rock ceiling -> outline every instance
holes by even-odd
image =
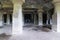
[[[0,0],[0,4],[2,8],[12,8],[13,5],[11,1],[5,0]]]
[[[39,6],[50,8],[52,7],[52,0],[25,0],[24,8],[26,6],[30,6],[34,7],[38,6],[41,7]],[[7,7],[8,5],[8,7],[12,7],[12,2],[8,0],[0,0],[0,1],[3,6],[3,7]]]
[[[42,8],[43,7],[48,10],[52,8],[53,8],[52,0],[25,0],[24,8],[25,7],[32,7],[30,6],[35,7],[39,7],[37,8],[41,7]]]
[[[53,8],[52,0],[25,0],[25,3],[23,5],[23,9],[25,7],[38,8],[42,8],[43,6],[43,8],[48,10],[52,8]],[[12,2],[8,0],[0,0],[1,3],[3,8],[12,8],[13,6]]]
[[[11,1],[7,0],[0,0],[0,12],[12,12],[13,8],[13,5]]]
[[[46,2],[51,2],[53,0],[25,0],[26,3],[38,4],[44,4]]]

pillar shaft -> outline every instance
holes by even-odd
[[[36,20],[37,22],[36,18],[36,14],[34,14],[34,23],[36,26]]]
[[[7,23],[9,26],[10,22],[10,17],[8,13],[7,15]]]
[[[42,25],[42,12],[38,12],[38,13],[39,25]]]
[[[60,32],[60,3],[55,3],[55,11],[57,14],[57,32]]]
[[[0,11],[0,27],[4,26],[3,25],[2,17],[2,13]]]
[[[51,20],[50,15],[50,14],[47,10],[47,24],[50,24],[50,18]]]
[[[23,26],[23,22],[22,9],[22,4],[14,4],[13,17],[12,30],[12,34],[18,34],[18,35],[22,33]]]

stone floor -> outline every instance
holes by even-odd
[[[9,35],[10,33],[11,35],[12,29],[11,25],[6,25],[0,28],[0,34],[5,33]]]
[[[19,35],[7,35],[11,33],[11,29],[12,27],[5,26],[6,27],[0,28],[0,33],[3,33],[3,34],[0,35],[0,40],[60,40],[60,33],[57,33],[57,32],[52,32],[52,31],[47,32],[47,31],[43,31],[43,30],[38,29],[34,27],[24,27],[23,33]],[[42,29],[42,28],[41,29]],[[46,29],[46,28],[45,28]],[[49,30],[49,29],[48,30]],[[4,33],[3,32],[4,32]]]

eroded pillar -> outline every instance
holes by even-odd
[[[14,7],[13,14],[12,27],[12,34],[13,34],[17,35],[22,34],[23,28],[23,21],[22,8],[22,4],[18,3],[14,3]]]
[[[11,15],[7,14],[7,25],[11,24],[10,23],[10,16]]]
[[[39,22],[38,20],[40,26],[41,24],[42,26],[42,12],[40,11],[38,11],[38,18]]]
[[[60,32],[60,2],[57,0],[58,1],[54,2],[55,7],[55,11],[57,14],[57,32]]]
[[[3,16],[1,12],[0,13],[0,27],[4,26],[3,25],[3,23],[2,16]]]
[[[37,22],[35,21],[37,21],[36,16],[36,14],[34,14],[34,24],[36,25]]]

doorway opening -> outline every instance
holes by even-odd
[[[30,14],[24,14],[24,23],[33,23],[33,19],[32,16],[34,15]]]
[[[43,24],[47,24],[47,14],[48,13],[44,12],[42,14],[43,21],[42,19]]]
[[[23,8],[23,13],[24,21],[24,25],[34,25],[38,24],[38,16],[37,9],[35,8]]]
[[[8,15],[10,16],[10,24],[12,24],[12,14]]]
[[[7,14],[3,14],[3,23],[6,24],[7,22]]]
[[[4,14],[3,15],[3,23],[4,25],[8,25],[12,24],[12,14],[6,14],[8,13]]]

